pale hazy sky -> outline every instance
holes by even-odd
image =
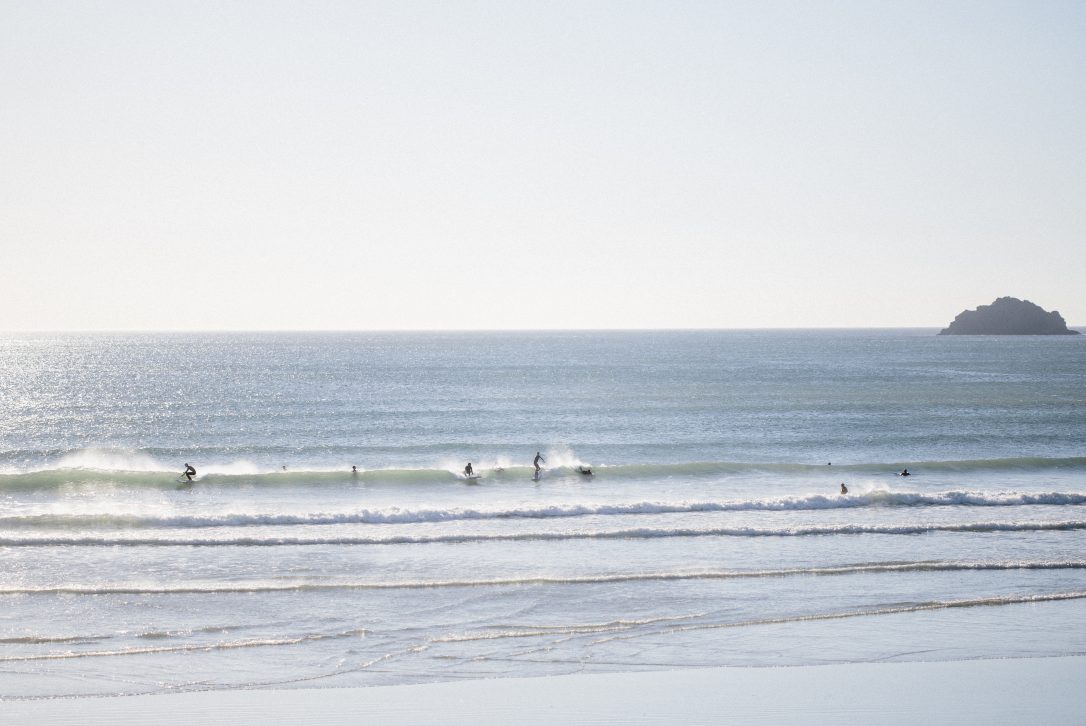
[[[61,2],[0,0],[0,329],[334,329],[942,326],[963,309],[1012,294],[1061,311],[1070,324],[1086,324],[1086,8],[1083,2],[480,2]]]

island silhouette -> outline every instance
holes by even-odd
[[[982,305],[973,310],[966,310],[957,315],[949,326],[940,331],[939,335],[1078,335],[1079,332],[1068,328],[1062,316],[1056,311],[1049,312],[1032,302],[1011,297],[1000,297],[989,305]]]

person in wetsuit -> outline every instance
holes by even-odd
[[[538,451],[533,461],[533,467],[534,465],[536,476],[541,472],[540,462],[546,463],[546,462]]]
[[[464,476],[470,477],[474,475],[472,464],[469,461],[464,469]]]
[[[192,481],[197,474],[196,469],[188,463],[185,463],[185,469],[184,474],[188,481]]]

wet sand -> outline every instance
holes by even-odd
[[[144,696],[0,702],[0,715],[4,724],[36,726],[150,723],[184,726],[225,723],[247,726],[274,722],[290,724],[559,724],[902,724],[935,723],[974,724],[1082,723],[1086,718],[1086,657],[1071,657],[912,663],[888,663],[769,668],[724,668],[468,681],[406,686],[282,690],[208,691]]]

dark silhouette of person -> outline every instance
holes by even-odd
[[[540,462],[546,463],[546,461],[537,450],[533,463],[535,469],[535,473],[538,475],[541,469]]]
[[[909,476],[911,475],[907,468],[904,468],[900,474],[900,476]]]
[[[469,461],[464,469],[464,475],[469,477],[474,475],[472,464]]]
[[[592,476],[593,474],[591,467],[578,466],[579,473],[585,476]]]
[[[188,481],[192,481],[197,474],[196,469],[187,462],[185,465],[185,470],[184,474]]]
[[[356,465],[352,465],[352,472],[353,474],[357,474],[357,467]]]
[[[848,494],[848,490],[845,484],[846,483],[841,483],[840,488],[840,492],[843,496],[844,495]]]

